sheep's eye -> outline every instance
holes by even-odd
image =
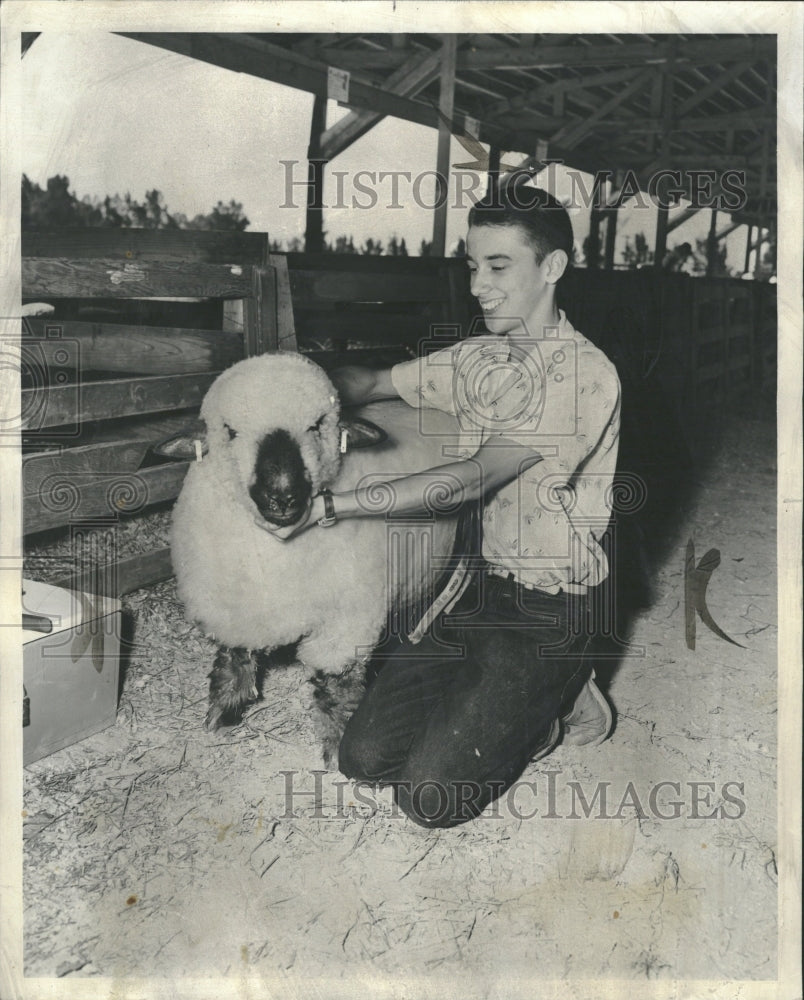
[[[235,438],[237,435],[237,431],[235,430],[227,424],[223,424],[228,433],[230,440]]]
[[[315,423],[308,428],[309,431],[316,432],[320,431],[327,414],[322,414]]]

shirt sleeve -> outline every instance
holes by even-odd
[[[504,432],[500,425],[501,403],[507,396],[513,382],[519,382],[513,376],[508,362],[509,348],[506,338],[480,336],[451,346],[422,358],[398,364],[391,369],[392,384],[402,399],[412,406],[435,408],[451,414],[458,420],[458,443],[445,449],[445,454],[457,458],[468,458],[475,454],[491,434]]]

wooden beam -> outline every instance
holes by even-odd
[[[644,88],[653,75],[655,71],[651,69],[640,73],[625,88],[598,107],[592,114],[580,121],[575,120],[567,124],[556,132],[550,139],[551,147],[555,144],[571,150],[592,130],[596,122],[621,104],[639,90]]]
[[[440,276],[432,273],[418,274],[390,273],[387,267],[379,273],[364,271],[350,265],[370,258],[359,257],[355,258],[350,255],[333,255],[335,262],[330,270],[314,270],[308,267],[292,268],[289,273],[291,294],[294,302],[302,309],[316,308],[317,304],[327,308],[337,302],[433,302],[448,300],[449,292]],[[338,257],[342,262],[346,256],[346,261],[338,265]],[[385,263],[389,258],[381,258]]]
[[[733,222],[727,226],[722,229],[716,234],[716,238],[718,241],[724,238],[731,233],[741,226],[744,223],[738,222]]]
[[[101,474],[121,474],[138,471],[150,446],[155,442],[145,435],[137,437],[24,455],[22,459],[22,478],[24,503],[45,492],[51,492],[47,482],[55,477],[72,479]]]
[[[22,263],[22,280],[23,296],[31,298],[74,298],[79,297],[134,298],[165,297],[198,297],[241,298],[251,294],[251,268],[225,265],[166,261],[141,263],[122,262],[118,259],[92,260],[53,258],[23,258]]]
[[[50,370],[70,368],[70,362],[58,361],[56,355],[65,350],[65,341],[74,351],[74,363],[81,373],[102,372],[147,375],[183,374],[225,369],[243,357],[243,338],[237,334],[217,331],[78,321],[57,321],[32,317],[25,322],[35,336],[21,339],[22,352],[29,351],[33,359],[44,364]],[[59,337],[48,337],[47,332],[55,328],[61,331]]]
[[[120,417],[154,413],[168,410],[187,409],[199,406],[206,392],[219,373],[149,377],[84,383],[80,385],[67,385],[48,387],[44,393],[40,387],[22,389],[22,428],[24,432],[59,426],[81,426],[87,422],[108,420],[111,416]]]
[[[741,60],[719,74],[709,83],[702,88],[696,90],[675,109],[677,117],[682,117],[709,97],[720,92],[736,78],[743,74],[752,64],[747,60]]]
[[[405,96],[413,96],[428,86],[439,74],[441,57],[440,53],[418,53],[403,64],[384,84],[389,92]],[[331,160],[368,131],[385,116],[376,112],[366,111],[352,111],[322,134],[320,141],[321,154],[324,159]]]
[[[605,211],[605,217],[607,221],[604,257],[604,267],[608,270],[614,269],[614,259],[616,243],[616,230],[618,218],[618,213],[617,209],[609,209]]]
[[[666,252],[667,230],[668,208],[661,205],[657,207],[657,224],[655,245],[654,252],[654,267],[658,269],[662,269],[663,260]]]
[[[103,475],[73,476],[56,474],[50,477],[52,488],[27,498],[23,506],[24,534],[65,526],[75,521],[114,515],[139,513],[144,507],[177,498],[189,466],[188,462],[174,462],[150,467],[133,472],[116,472]]]
[[[440,119],[439,123],[436,172],[437,176],[437,185],[440,189],[434,211],[432,256],[445,257],[448,202],[448,189],[450,170],[450,146],[452,135],[447,123],[452,121],[455,83],[455,71],[457,51],[457,35],[447,33],[443,38],[440,81],[439,104]]]
[[[706,255],[707,259],[706,266],[706,276],[710,277],[714,275],[716,270],[717,244],[717,240],[716,236],[717,230],[717,209],[712,209],[710,217],[710,224],[706,246]]]
[[[708,116],[704,118],[688,118],[680,119],[675,115],[670,131],[689,132],[724,131],[731,129],[761,129],[771,124],[775,124],[775,115],[767,113],[764,107],[742,111],[734,114],[717,116]],[[664,123],[662,118],[636,119],[632,117],[628,118],[598,120],[596,127],[600,129],[616,129],[622,131],[640,133],[664,131]],[[523,120],[528,120],[526,115]]]
[[[269,253],[269,241],[266,233],[249,232],[84,228],[22,230],[21,236],[22,257],[119,259],[133,263],[157,263],[161,262],[227,264],[266,264]]]
[[[321,137],[325,129],[327,102],[325,97],[317,95],[314,100],[311,120],[310,139],[308,149],[308,193],[306,209],[305,252],[320,252],[324,251],[323,214],[323,190],[325,159],[321,152]]]
[[[489,163],[488,167],[486,196],[490,198],[499,180],[499,175],[501,156],[501,151],[499,147],[491,146],[489,152]]]
[[[498,45],[461,51],[457,60],[457,70],[562,69],[569,67],[592,67],[632,65],[648,62],[661,66],[675,56],[677,63],[682,66],[713,65],[738,59],[758,60],[775,56],[775,38],[757,35],[751,37],[687,39],[677,54],[669,42],[629,42],[625,44],[594,43],[589,45],[537,45],[532,48],[515,45]],[[406,55],[389,50],[363,51],[339,49],[328,46],[315,50],[316,58],[322,62],[353,70],[373,69],[388,70],[400,65]]]
[[[82,573],[78,572],[57,581],[55,586],[83,592],[97,593],[97,584],[102,584],[102,596],[121,597],[136,590],[164,581],[173,576],[170,548],[165,547],[160,549],[122,559],[113,564],[103,567],[95,567]]]
[[[233,34],[122,33],[124,36],[224,68],[304,90],[324,98],[328,95],[328,65],[344,65],[336,59],[321,61],[304,56],[292,50],[249,35]],[[369,84],[354,77],[350,80],[350,107],[369,110],[436,128],[439,120],[436,109],[424,103],[386,92],[382,87]],[[409,56],[403,51],[387,53],[400,60],[394,65],[400,65]],[[459,116],[459,124],[463,124],[463,116]]]
[[[745,255],[744,262],[744,271],[746,274],[749,270],[750,260],[750,255],[752,250],[753,226],[749,224],[747,234]]]
[[[276,273],[274,267],[252,268],[252,295],[244,300],[244,338],[247,357],[278,350],[278,339]]]
[[[590,228],[587,246],[587,268],[596,269],[600,268],[601,258],[600,224],[604,215],[597,206],[603,202],[602,193],[603,183],[599,175],[594,178],[592,193],[592,207],[590,215]]]
[[[282,254],[271,254],[270,263],[275,270],[276,284],[276,309],[277,341],[279,350],[298,351],[296,335],[295,322],[290,283],[287,256]]]
[[[567,95],[577,96],[579,92],[592,87],[623,83],[633,78],[639,69],[630,67],[625,69],[621,69],[575,77],[563,78],[483,108],[479,113],[481,118],[492,120],[512,112],[520,112],[535,104],[540,104],[558,97],[562,99]],[[564,111],[556,111],[554,105],[554,115],[561,115]]]

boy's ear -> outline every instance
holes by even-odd
[[[567,253],[563,250],[559,249],[555,249],[548,254],[544,261],[546,267],[545,276],[545,280],[549,283],[555,284],[563,275],[568,265],[569,261]]]

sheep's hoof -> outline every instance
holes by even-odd
[[[204,725],[206,731],[213,732],[220,727],[223,714],[222,708],[215,706],[211,706],[208,711],[205,718]]]
[[[326,767],[331,770],[338,770],[338,751],[345,724],[357,706],[364,690],[363,671],[356,667],[348,668],[341,674],[335,675],[319,670],[309,680],[314,689],[314,702],[316,709],[314,716],[314,723],[322,750],[323,759]]]
[[[256,681],[256,661],[250,650],[240,647],[232,648],[220,647],[216,655],[212,670],[209,676],[209,706],[205,721],[205,728],[209,731],[214,731],[223,724],[239,721],[246,706],[259,696]]]

